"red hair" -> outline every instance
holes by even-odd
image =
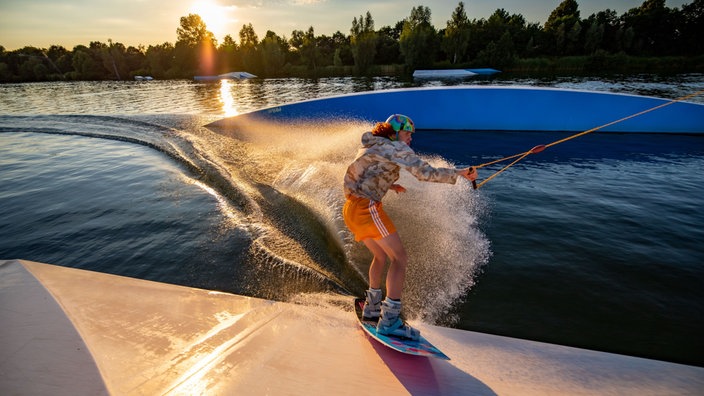
[[[378,122],[374,127],[372,131],[371,131],[374,136],[384,137],[393,140],[397,137],[396,136],[397,132],[393,128],[390,123],[384,122]]]

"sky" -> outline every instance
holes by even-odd
[[[106,43],[110,40],[129,46],[145,46],[176,42],[180,18],[194,12],[202,16],[208,29],[214,33],[219,43],[227,33],[239,42],[239,32],[243,25],[251,23],[261,41],[269,29],[282,37],[290,38],[293,30],[306,30],[312,26],[316,35],[333,35],[337,30],[348,36],[353,19],[370,11],[376,27],[391,26],[409,16],[412,8],[421,5],[430,8],[432,23],[439,29],[444,28],[460,0],[416,0],[410,1],[388,0],[109,0],[0,0],[0,45],[9,51],[28,46],[47,48],[53,45],[60,45],[70,50],[77,45],[88,45],[92,40]],[[530,23],[544,23],[550,14],[563,0],[464,0],[465,9],[470,20],[487,18],[501,7],[510,14],[521,14]],[[644,0],[577,0],[581,17],[585,18],[594,13],[608,9],[614,10],[619,15],[630,9],[641,5]],[[680,7],[684,4],[690,4],[693,0],[666,0],[667,7]]]

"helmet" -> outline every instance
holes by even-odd
[[[403,131],[411,132],[411,133],[415,132],[414,122],[408,117],[404,115],[398,114],[392,114],[386,121],[386,123],[389,123],[396,132]]]

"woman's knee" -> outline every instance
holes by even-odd
[[[387,258],[386,254],[375,254],[373,257],[372,265],[385,265]]]
[[[394,265],[404,269],[407,267],[408,261],[408,257],[404,249],[400,251],[396,251],[394,256],[390,259],[392,265]]]

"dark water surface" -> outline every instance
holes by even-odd
[[[236,139],[222,137],[202,126],[226,115],[301,99],[409,85],[392,79],[278,80],[203,84],[184,81],[13,84],[0,86],[0,259],[20,258],[165,282],[284,300],[303,294],[317,296],[362,293],[369,258],[363,248],[351,241],[340,219],[342,175],[356,149],[363,125],[343,125],[336,131],[291,132],[291,136],[261,136],[256,133]],[[412,318],[467,329],[699,365],[704,365],[704,216],[704,137],[593,133],[526,158],[475,192],[468,185],[438,186],[401,178],[409,193],[389,196],[386,202],[412,257],[405,299]],[[414,135],[414,148],[435,161],[476,165],[566,137],[557,133],[467,132],[423,131]],[[477,83],[536,85],[635,93],[674,98],[704,88],[702,75],[669,77],[643,76],[615,79],[496,80]],[[483,179],[498,169],[492,165],[479,171]]]
[[[0,136],[0,164],[2,179],[0,187],[1,216],[0,227],[2,257],[31,259],[66,266],[114,273],[138,278],[203,287],[225,288],[233,286],[239,266],[223,264],[243,261],[248,241],[244,234],[226,226],[217,200],[195,184],[180,167],[162,154],[143,146],[109,140],[71,136],[24,133],[5,133]]]

